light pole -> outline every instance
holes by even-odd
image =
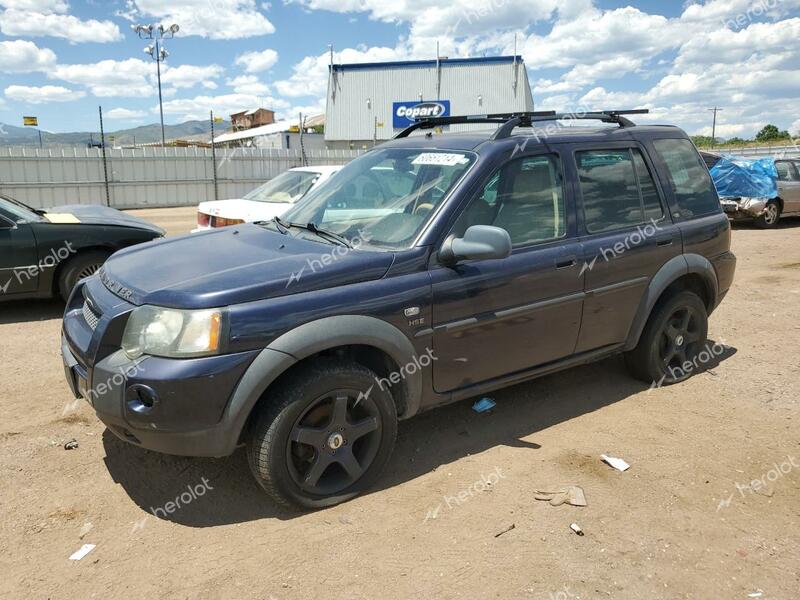
[[[173,24],[167,28],[160,24],[157,27],[152,25],[132,25],[132,28],[141,39],[152,39],[156,42],[144,48],[144,52],[150,55],[152,59],[156,61],[157,65],[157,72],[159,103],[162,144],[163,148],[165,145],[165,138],[162,95],[160,64],[166,59],[169,54],[158,41],[167,38],[173,38],[180,28],[177,24]]]

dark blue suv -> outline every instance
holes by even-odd
[[[607,123],[600,127],[558,127],[554,121],[577,116],[543,113],[426,119],[354,161],[279,219],[153,243],[116,252],[98,274],[80,282],[69,300],[64,319],[62,348],[67,378],[74,393],[89,400],[102,421],[121,439],[150,450],[188,456],[226,456],[244,444],[253,474],[266,491],[283,504],[313,508],[343,502],[369,487],[390,457],[399,421],[434,407],[622,352],[633,375],[646,382],[673,383],[689,377],[706,343],[707,319],[729,289],[735,268],[728,223],[704,162],[684,132],[672,126],[636,126],[618,111],[580,115]],[[497,125],[493,132],[433,134],[432,129],[479,121]]]

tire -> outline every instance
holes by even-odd
[[[59,292],[64,301],[68,301],[70,294],[79,280],[95,273],[104,263],[110,255],[110,252],[99,250],[92,250],[81,252],[70,259],[63,266],[60,271],[58,283]]]
[[[397,433],[397,412],[392,396],[376,384],[376,373],[352,361],[326,359],[294,373],[267,397],[267,401],[248,429],[246,442],[248,462],[255,479],[274,500],[288,508],[316,509],[334,505],[351,499],[371,486],[387,463],[393,449]]]
[[[689,378],[701,366],[696,361],[697,357],[706,345],[708,321],[706,306],[694,292],[682,291],[658,302],[643,331],[638,344],[633,350],[625,354],[626,365],[634,377],[655,386],[674,384]]]
[[[761,229],[771,229],[777,226],[781,216],[781,211],[780,204],[775,200],[770,200],[765,207],[765,211],[763,214],[756,218],[754,222],[756,226]]]

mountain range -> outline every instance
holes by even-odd
[[[107,145],[112,146],[153,143],[161,140],[160,124],[154,123],[128,129],[105,132]],[[210,141],[210,121],[191,120],[176,125],[165,125],[165,136],[166,140],[189,139],[196,141]],[[48,146],[100,144],[100,132],[76,132],[54,133],[41,130],[42,144]],[[0,123],[0,146],[18,145],[39,146],[39,136],[38,129],[34,127],[21,127]],[[230,130],[230,123],[225,121],[220,123],[215,123],[215,134]]]

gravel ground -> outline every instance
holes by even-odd
[[[275,600],[321,598],[725,598],[791,599],[800,596],[800,405],[800,221],[793,221],[772,232],[737,226],[732,240],[739,262],[735,285],[710,322],[709,337],[726,347],[691,379],[677,386],[651,390],[628,377],[619,357],[495,392],[496,409],[477,415],[467,400],[402,423],[396,451],[377,489],[344,505],[308,514],[289,513],[274,506],[251,479],[242,451],[226,459],[189,459],[155,454],[124,444],[107,432],[84,401],[74,402],[64,379],[59,352],[60,304],[54,301],[0,304],[0,516],[0,598],[257,598]],[[583,486],[587,507],[555,506],[534,500],[535,490],[566,483]],[[135,211],[167,228],[171,235],[193,227],[194,208]],[[599,460],[601,452],[624,458],[633,466],[618,473]],[[97,547],[79,562],[67,558],[87,542]],[[62,445],[74,438],[80,447],[66,452]],[[586,534],[580,538],[569,529],[577,522]],[[182,505],[170,513],[163,509],[176,500]]]

